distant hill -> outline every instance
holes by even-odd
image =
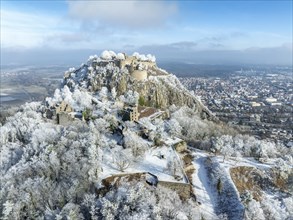
[[[201,77],[226,77],[230,75],[234,72],[241,69],[241,66],[235,65],[212,65],[196,64],[180,62],[159,62],[160,66],[170,72],[174,74],[178,77],[192,77],[196,76]]]

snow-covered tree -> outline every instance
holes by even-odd
[[[124,134],[124,146],[131,149],[131,152],[135,160],[136,159],[144,155],[144,154],[147,149],[147,143],[139,136],[135,133],[130,131]]]
[[[180,137],[182,132],[182,128],[179,123],[176,119],[170,119],[172,120],[168,121],[167,126],[167,128],[169,132],[172,136],[179,137]]]
[[[225,159],[225,158],[233,155],[234,153],[234,145],[232,136],[226,135],[224,135],[219,138],[213,138],[212,141],[212,146],[211,150],[216,153],[219,153],[223,155],[223,163]]]
[[[170,175],[171,175],[175,178],[176,177],[180,177],[181,173],[180,170],[180,168],[181,170],[180,165],[176,157],[175,156],[170,158],[169,157],[167,164],[167,169]]]
[[[124,153],[120,151],[121,152],[115,152],[113,156],[113,159],[114,165],[119,171],[123,172],[129,167],[131,163],[130,158],[125,155]]]
[[[271,199],[267,197],[262,200],[260,205],[262,209],[265,219],[270,219],[279,220],[286,219],[290,219],[289,214],[286,208],[286,207],[281,204],[281,201]]]
[[[249,191],[247,191],[241,194],[241,200],[245,207],[245,219],[250,220],[265,220],[265,217],[263,211],[260,206],[260,203],[257,201],[253,199],[253,197]]]
[[[114,54],[112,53],[110,52],[112,51],[108,51],[106,50],[102,52],[100,58],[101,56],[101,59],[107,60],[111,60],[112,59]]]
[[[120,60],[125,60],[125,57],[123,53],[118,53],[117,55],[117,59]]]
[[[127,104],[132,105],[136,105],[138,103],[139,97],[139,93],[135,92],[137,91],[128,90],[124,95],[125,96],[121,96],[119,97],[121,101],[126,103]]]
[[[113,87],[111,90],[111,94],[113,99],[115,100],[117,95],[116,88],[117,87]]]
[[[12,218],[11,217],[11,213],[12,215],[14,204],[10,201],[8,200],[3,204],[4,208],[2,214],[3,214],[2,219],[5,220],[14,219]]]
[[[99,93],[100,98],[104,101],[107,100],[108,95],[108,91],[107,87],[102,87]]]

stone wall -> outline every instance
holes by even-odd
[[[116,187],[120,185],[121,181],[142,181],[146,183],[146,187],[148,185],[146,182],[150,175],[156,178],[158,178],[154,175],[149,173],[144,172],[142,173],[131,173],[119,174],[113,175],[102,180],[102,183],[105,188],[110,189],[111,186],[116,186]],[[164,187],[174,191],[181,197],[179,198],[186,200],[190,198],[193,194],[192,188],[190,184],[177,182],[161,181],[159,181],[154,185]]]
[[[57,120],[58,124],[66,126],[67,125],[71,124],[74,119],[73,119],[71,115],[65,112],[61,112],[57,114]]]
[[[136,58],[132,56],[128,57],[127,56],[125,60],[120,60],[119,63],[120,61],[119,66],[121,69],[123,68],[127,65],[131,65],[134,59],[135,61]]]
[[[56,107],[56,114],[57,114],[61,112],[69,112],[67,113],[73,112],[73,108],[68,104],[63,101],[62,101],[59,106]]]
[[[137,80],[141,81],[147,79],[147,71],[145,70],[134,70],[131,74],[131,76]]]
[[[156,67],[156,63],[155,62],[145,61],[140,61],[140,63],[142,63],[146,68],[147,69],[148,69]]]

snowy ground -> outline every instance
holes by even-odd
[[[177,182],[186,183],[182,172],[182,180],[176,180],[171,174],[167,167],[168,160],[177,159],[176,155],[177,156],[172,148],[164,146],[165,147],[153,148],[147,150],[144,156],[131,164],[124,172],[121,172],[115,168],[115,163],[111,154],[105,154],[103,161],[105,162],[102,164],[103,170],[99,177],[105,178],[115,174],[128,173],[149,172],[157,176],[159,180],[164,181]],[[159,157],[163,154],[163,158]]]
[[[218,219],[216,212],[217,201],[219,200],[218,196],[210,183],[208,169],[204,163],[207,157],[214,156],[213,160],[218,162],[220,167],[227,171],[227,179],[233,189],[233,186],[237,193],[237,191],[232,180],[229,175],[229,171],[230,167],[245,166],[255,167],[261,169],[267,169],[271,167],[271,161],[268,163],[261,163],[251,158],[236,158],[228,157],[223,160],[223,156],[219,155],[215,156],[215,155],[204,151],[192,149],[194,158],[193,163],[195,170],[192,176],[192,183],[195,195],[199,204],[198,208],[200,209],[201,214],[204,219],[213,220]],[[177,181],[172,175],[168,169],[168,160],[178,160],[178,156],[172,147],[163,146],[165,147],[149,148],[142,157],[136,160],[123,172],[121,172],[115,168],[113,157],[108,153],[104,153],[105,156],[103,165],[103,170],[101,177],[105,178],[112,175],[124,173],[128,173],[149,172],[157,176],[160,181],[180,182],[185,183],[184,179]]]
[[[209,181],[206,168],[204,162],[206,158],[210,156],[214,156],[215,155],[199,150],[193,150],[194,154],[193,152],[194,159],[193,163],[195,170],[192,176],[192,182],[194,189],[195,194],[197,198],[197,201],[201,203],[199,206],[202,214],[205,219],[217,219],[217,215],[215,213],[215,208],[216,204],[214,204],[216,200],[216,195],[213,195],[214,191],[210,187]],[[229,174],[229,168],[237,166],[245,166],[256,167],[264,169],[270,168],[270,164],[263,164],[256,161],[252,158],[226,158],[223,162],[223,156],[216,156],[215,158],[225,169]]]
[[[249,157],[226,157],[224,161],[222,155],[217,155],[216,157],[214,154],[200,150],[196,149],[190,149],[194,152],[196,152],[192,155],[205,157],[210,156],[215,156],[216,159],[221,165],[227,169],[231,168],[232,167],[244,166],[253,167],[261,169],[270,169],[275,163],[276,159],[271,159],[264,163],[259,162],[254,159],[255,158]]]
[[[257,161],[253,158],[247,157],[241,157],[237,158],[231,157],[226,157],[224,161],[222,155],[216,155],[200,150],[192,149],[194,158],[193,163],[195,170],[192,176],[192,182],[197,201],[201,203],[199,206],[203,217],[206,219],[219,219],[215,213],[217,204],[215,203],[217,200],[217,195],[215,194],[215,190],[211,189],[211,186],[209,182],[208,174],[208,170],[204,162],[207,157],[213,157],[213,161],[217,161],[221,167],[225,168],[227,175],[227,179],[234,187],[237,192],[237,190],[229,174],[230,168],[235,167],[242,166],[253,167],[262,170],[271,169],[277,159],[271,159],[263,163]],[[265,192],[264,196],[268,196]]]
[[[204,218],[205,219],[210,219],[208,220],[217,219],[217,217],[214,211],[214,206],[213,201],[216,201],[213,198],[212,192],[208,183],[208,179],[205,167],[204,162],[206,155],[198,153],[196,153],[196,158],[193,162],[194,168],[195,166],[195,171],[192,176],[192,182],[198,203],[199,202],[202,204],[199,207]]]

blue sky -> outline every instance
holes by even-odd
[[[281,0],[277,1],[177,1],[77,1],[64,1],[60,0],[42,1],[31,1],[1,0],[1,53],[16,51],[53,50],[59,51],[94,50],[100,51],[106,49],[118,51],[143,51],[156,53],[163,58],[170,57],[170,53],[174,52],[183,59],[202,52],[236,51],[242,54],[254,51],[266,51],[270,49],[281,52],[279,59],[290,63],[292,59],[292,1]],[[269,58],[267,64],[275,59]],[[259,63],[266,63],[264,59]]]

